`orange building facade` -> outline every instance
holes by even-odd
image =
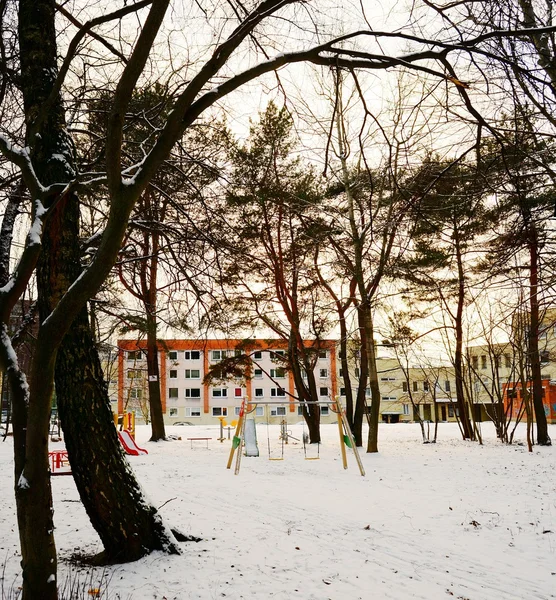
[[[503,390],[504,406],[507,414],[514,420],[520,418],[524,420],[526,419],[521,388],[521,383],[514,383],[510,382],[503,385]],[[543,404],[548,423],[552,424],[556,423],[556,382],[549,379],[542,379],[543,393]],[[532,386],[530,382],[528,386],[530,390]],[[533,412],[533,420],[534,418],[534,410]]]
[[[216,424],[221,417],[231,421],[238,415],[241,404],[244,399],[255,405],[254,418],[261,421],[278,421],[292,413],[301,418],[300,407],[291,400],[297,397],[292,373],[287,367],[287,344],[281,340],[239,340],[235,339],[215,340],[183,340],[174,339],[158,341],[160,387],[165,423],[170,424],[184,422],[195,424]],[[133,411],[139,419],[145,414],[145,405],[148,399],[147,384],[146,341],[120,340],[118,344],[118,413]],[[306,347],[314,350],[314,371],[319,401],[332,403],[338,394],[336,344],[335,340],[319,340],[318,344],[313,342],[306,342]],[[224,381],[205,383],[204,379],[210,369],[226,358],[241,355],[248,356],[246,376],[229,377]],[[324,403],[321,407],[322,421],[333,420],[334,414]]]

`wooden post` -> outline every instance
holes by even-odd
[[[348,468],[347,461],[347,457],[345,448],[343,428],[343,411],[340,405],[339,401],[337,401],[336,406],[338,418],[338,424],[340,445],[343,465],[343,468],[346,469]]]
[[[227,465],[227,469],[230,469],[232,463],[235,450],[238,446],[236,441],[239,437],[240,442],[239,445],[241,445],[241,439],[240,435],[242,431],[243,422],[245,417],[245,400],[243,400],[241,405],[239,417],[234,437],[232,441],[232,446],[230,452],[229,459]]]

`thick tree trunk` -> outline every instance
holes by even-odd
[[[74,476],[81,498],[93,525],[104,543],[107,560],[133,560],[154,549],[163,549],[170,552],[178,551],[173,539],[165,530],[155,509],[146,502],[118,444],[97,351],[94,344],[84,308],[60,346],[55,374],[56,389],[65,440]],[[19,21],[23,92],[29,139],[36,173],[44,184],[71,180],[73,159],[72,143],[66,131],[63,107],[59,97],[41,124],[34,123],[42,104],[48,96],[57,70],[57,55],[53,0],[20,0]],[[57,304],[60,298],[81,272],[79,238],[79,205],[76,195],[68,195],[59,201],[43,238],[43,251],[37,274],[37,283],[41,324]],[[42,393],[40,400],[46,402],[46,407],[30,407],[30,413],[40,409],[47,417],[33,425],[30,415],[27,435],[27,459],[25,471],[29,468],[29,455],[38,462],[37,471],[42,468],[45,473],[36,479],[41,483],[48,474],[47,450],[50,398],[45,400]],[[32,494],[20,494],[26,519],[33,513],[32,522],[35,531],[53,529],[48,523],[40,525],[38,520],[49,516],[45,511],[47,493],[33,484]],[[21,545],[24,552],[33,546],[33,556],[41,552],[46,564],[51,565],[50,541],[44,540],[50,547],[44,550],[30,528],[25,525],[24,530],[34,537]],[[31,386],[33,403],[34,384],[41,390],[47,383],[36,376]],[[38,445],[36,456],[30,452],[29,444]],[[33,568],[42,578],[42,570],[37,566]],[[47,597],[35,592],[34,599]]]
[[[528,353],[531,366],[532,388],[532,395],[533,405],[537,426],[537,444],[545,446],[551,446],[551,439],[548,433],[547,419],[544,407],[540,357],[539,350],[539,328],[540,324],[539,311],[538,288],[538,244],[536,232],[534,225],[530,225],[530,239],[529,243],[530,261],[530,326],[528,338]]]
[[[54,537],[53,511],[48,452],[48,427],[50,415],[50,402],[53,390],[52,382],[55,357],[49,346],[49,342],[39,333],[35,349],[31,374],[29,381],[30,396],[26,427],[25,460],[22,471],[16,474],[15,484],[18,524],[22,555],[23,600],[54,600],[58,599],[57,584],[57,558]]]
[[[135,560],[155,549],[173,553],[179,552],[171,533],[166,530],[155,508],[145,501],[138,483],[127,463],[117,436],[97,351],[91,340],[86,314],[82,313],[64,340],[64,346],[58,357],[56,384],[59,411],[74,478],[87,513],[104,546],[104,551],[97,562],[126,562]]]

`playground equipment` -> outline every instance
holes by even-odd
[[[134,439],[135,437],[135,414],[132,412],[125,413],[118,414],[114,413],[113,415],[115,426],[120,430],[127,430]]]
[[[250,457],[259,457],[259,449],[257,443],[257,439],[256,428],[254,419],[246,419],[244,437],[245,456]]]
[[[338,399],[333,402],[325,401],[303,402],[297,401],[289,401],[288,404],[302,405],[327,405],[338,417],[338,428],[343,468],[348,469],[346,446],[352,450],[359,468],[361,476],[365,476],[365,471],[351,431],[347,423],[344,409]],[[245,436],[246,422],[246,414],[253,412],[258,405],[283,405],[283,402],[264,401],[252,404],[243,400],[240,410],[239,418],[228,460],[227,468],[230,469],[233,461],[234,455],[238,449],[234,473],[239,474],[241,462],[242,451],[246,444]],[[282,457],[276,458],[271,458],[269,445],[269,460],[283,460],[284,446],[289,438],[294,438],[288,434],[287,425],[284,419],[281,424]],[[320,457],[319,447],[317,447],[317,457],[307,457],[307,440],[304,433],[303,440],[306,460],[314,460]]]
[[[123,447],[125,452],[129,455],[144,455],[148,454],[148,451],[139,447],[136,443],[134,438],[129,430],[117,431],[120,442]]]
[[[51,472],[51,476],[66,475],[70,475],[72,474],[67,452],[66,450],[54,450],[49,452],[49,456]]]

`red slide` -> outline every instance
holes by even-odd
[[[126,453],[130,455],[144,455],[148,454],[147,450],[138,447],[135,441],[128,430],[124,430],[122,431],[118,431],[118,435],[121,443]]]

